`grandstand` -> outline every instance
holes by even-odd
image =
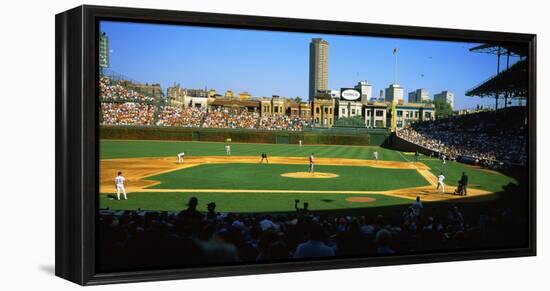
[[[502,95],[504,98],[504,107],[507,108],[511,100],[517,100],[520,107],[523,101],[527,96],[527,61],[525,57],[528,52],[522,47],[510,45],[503,45],[483,44],[470,49],[470,51],[480,53],[493,54],[497,56],[497,74],[472,88],[466,91],[466,96],[471,96],[495,98],[495,110],[498,110],[498,102]],[[501,60],[501,56],[506,56],[506,66],[505,70],[501,71],[500,64]],[[510,66],[510,57],[519,58],[519,61]]]
[[[473,96],[485,98],[495,98],[495,110],[464,115],[453,116],[435,121],[416,123],[397,131],[397,143],[404,148],[410,149],[416,145],[421,152],[437,155],[444,155],[448,158],[476,164],[491,168],[506,168],[517,165],[524,167],[527,162],[527,110],[522,104],[521,100],[527,97],[527,52],[524,47],[505,44],[482,44],[470,49],[471,52],[497,55],[497,74],[466,91],[466,96]],[[501,71],[501,56],[506,56],[506,68]],[[503,96],[505,108],[499,109],[499,101]],[[517,100],[519,106],[508,107],[512,100]],[[510,66],[510,58],[518,58],[517,62]]]
[[[448,158],[455,160],[467,161],[487,167],[496,169],[516,165],[525,166],[527,162],[527,127],[524,119],[526,112],[525,107],[511,107],[497,110],[450,117],[430,122],[417,123],[396,132],[398,137],[427,149],[438,155],[443,153]]]
[[[259,103],[251,101],[225,100],[214,100],[206,106],[197,107],[171,106],[154,96],[141,93],[133,89],[128,88],[128,82],[123,80],[116,80],[102,75],[100,79],[101,125],[127,125],[148,126],[153,125],[167,127],[186,127],[209,128],[280,130],[299,131],[312,126],[311,118],[296,115],[292,116],[282,114],[261,116],[257,109]]]

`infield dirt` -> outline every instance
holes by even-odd
[[[339,175],[333,173],[317,172],[312,173],[308,172],[290,172],[292,173],[287,173],[281,174],[281,176],[289,178],[308,179],[320,179],[335,178],[339,176]]]

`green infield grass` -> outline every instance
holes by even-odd
[[[380,191],[430,185],[416,170],[388,169],[368,167],[346,166],[315,166],[317,172],[331,173],[339,175],[338,177],[321,179],[317,178],[296,178],[282,177],[281,174],[295,172],[307,172],[308,165],[251,164],[206,164],[198,166],[174,171],[146,178],[162,182],[150,188],[159,189],[235,189],[240,190],[244,189],[255,190],[344,190],[367,191]]]

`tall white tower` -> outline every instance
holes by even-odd
[[[328,91],[328,50],[329,46],[328,42],[320,38],[313,38],[310,44],[310,54],[309,77],[309,100],[312,101],[319,91]]]

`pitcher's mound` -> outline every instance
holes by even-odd
[[[291,173],[287,173],[281,174],[281,176],[291,178],[334,178],[339,176],[339,175],[331,173],[315,172],[316,173],[302,172],[295,172]]]
[[[357,202],[361,203],[372,202],[376,201],[376,199],[371,197],[350,197],[346,198],[346,201],[351,202]]]

